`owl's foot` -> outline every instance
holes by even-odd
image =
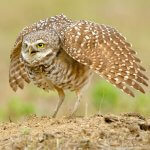
[[[55,118],[57,114],[58,110],[56,113],[56,110],[52,116],[52,118]]]

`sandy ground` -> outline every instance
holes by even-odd
[[[150,150],[150,119],[144,117],[137,114],[122,114],[118,116],[114,115],[96,115],[89,117],[78,117],[70,118],[66,117],[60,118],[56,118],[54,119],[46,116],[40,117],[34,116],[30,116],[26,118],[21,121],[15,122],[10,122],[0,123],[0,150],[7,150],[11,149],[16,150],[32,150],[36,149],[41,150],[46,150],[50,149],[51,150],[55,149],[60,150],[75,150],[79,149],[80,150],[84,149],[86,150],[90,149],[93,150],[97,149],[102,150]]]

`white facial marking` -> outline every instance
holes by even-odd
[[[48,54],[53,53],[52,49],[45,49],[40,51],[39,51],[34,55],[29,55],[29,52],[27,51],[22,50],[21,52],[23,59],[30,63],[35,63],[39,61],[43,58],[47,56]],[[29,46],[25,49],[29,49],[27,48],[32,47],[36,50],[37,49],[36,45],[39,43],[44,43],[45,45],[45,41],[44,41],[41,39],[40,39],[35,42],[31,43],[27,41],[24,41],[24,43],[25,43]]]

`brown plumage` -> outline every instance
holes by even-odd
[[[108,81],[128,94],[134,97],[133,93],[129,87],[131,87],[145,93],[144,89],[142,88],[141,84],[148,86],[147,82],[148,78],[142,72],[146,70],[140,65],[140,59],[135,56],[135,51],[131,49],[131,44],[127,42],[125,38],[115,29],[109,26],[101,25],[91,22],[82,20],[78,21],[72,21],[62,14],[57,16],[41,20],[28,27],[25,27],[18,37],[15,44],[10,57],[11,60],[10,65],[9,79],[10,85],[15,92],[19,86],[22,90],[24,86],[24,82],[30,83],[30,80],[39,87],[47,91],[51,90],[55,90],[58,92],[60,99],[56,108],[54,115],[56,115],[64,99],[64,90],[68,89],[76,92],[78,99],[76,103],[72,114],[76,111],[81,97],[82,89],[86,86],[94,72],[103,77]]]

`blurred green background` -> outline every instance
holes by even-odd
[[[83,19],[90,20],[102,24],[107,24],[115,27],[127,37],[128,41],[132,43],[134,49],[138,52],[138,56],[143,60],[143,65],[148,70],[146,75],[150,76],[150,5],[150,1],[146,0],[76,0],[27,0],[23,1],[17,0],[0,0],[0,49],[1,53],[0,58],[0,117],[1,120],[11,117],[19,117],[30,114],[35,113],[39,115],[51,115],[57,102],[57,93],[53,92],[46,93],[42,90],[39,89],[32,84],[26,86],[24,90],[19,90],[15,93],[10,89],[8,82],[9,58],[10,52],[16,39],[17,35],[23,27],[31,24],[41,19],[63,13],[70,18],[78,20]],[[88,89],[86,90],[77,114],[84,115],[90,115],[97,112],[104,113],[138,112],[139,112],[145,115],[150,115],[150,88],[147,88],[147,94],[143,95],[136,91],[136,98],[132,98],[130,97],[95,75]],[[66,92],[66,99],[59,112],[59,116],[65,115],[69,113],[73,106],[76,98],[74,93]]]

